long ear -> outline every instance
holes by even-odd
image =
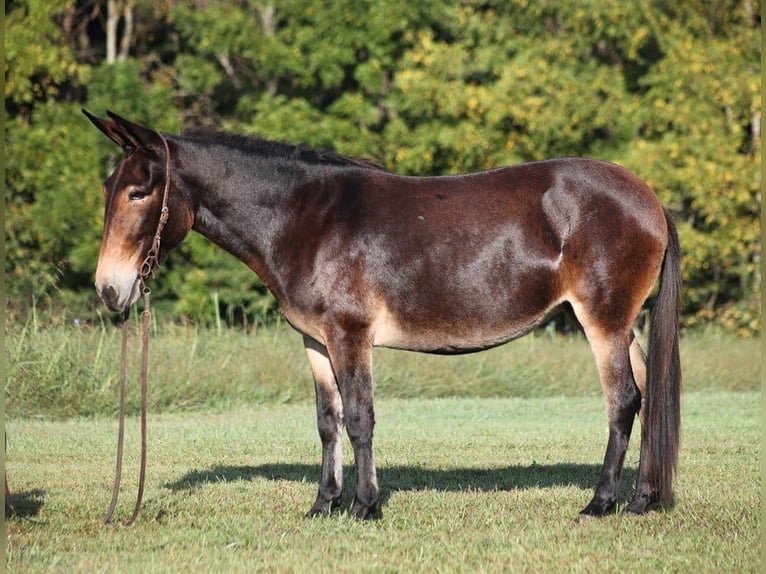
[[[157,132],[134,123],[127,120],[110,111],[107,112],[111,119],[103,119],[95,117],[86,110],[82,109],[83,112],[89,120],[114,142],[126,151],[142,148],[146,148],[161,149],[162,143],[161,138]]]
[[[108,116],[112,119],[123,136],[127,138],[134,148],[146,148],[161,149],[163,145],[161,136],[156,131],[127,120],[111,111],[107,111]]]
[[[99,118],[93,115],[83,108],[82,111],[90,121],[110,139],[119,146],[125,150],[136,147],[126,136],[123,130],[113,121]]]

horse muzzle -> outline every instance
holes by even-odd
[[[103,303],[111,310],[117,312],[125,312],[137,301],[140,296],[140,291],[138,279],[138,275],[134,274],[132,277],[120,278],[123,280],[115,280],[118,278],[110,278],[96,281],[96,289],[99,296]]]

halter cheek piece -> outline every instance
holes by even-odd
[[[141,399],[141,454],[138,492],[132,516],[125,524],[129,526],[134,522],[139,513],[144,489],[147,445],[146,435],[147,419],[148,369],[148,353],[149,329],[151,322],[150,297],[151,291],[146,282],[159,266],[159,259],[161,235],[167,221],[169,212],[167,205],[171,175],[169,146],[165,137],[158,133],[163,143],[165,154],[165,179],[160,216],[155,234],[146,256],[140,267],[138,281],[144,297],[144,309],[142,315]],[[121,359],[119,389],[119,413],[117,455],[111,502],[103,523],[110,523],[116,507],[121,479],[125,421],[125,412],[127,344],[129,322],[126,317],[121,326],[122,334]]]
[[[167,205],[170,182],[170,155],[169,146],[166,138],[158,133],[162,141],[165,152],[165,183],[163,192],[161,212],[156,231],[149,250],[140,268],[139,275],[142,291],[146,294],[149,290],[145,283],[149,276],[153,276],[154,272],[159,266],[159,256],[161,235],[167,221],[169,212]]]

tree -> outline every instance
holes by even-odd
[[[654,65],[641,82],[644,92],[638,112],[640,130],[625,156],[625,162],[656,187],[661,197],[677,214],[684,253],[684,273],[687,323],[695,325],[712,319],[743,334],[760,330],[760,204],[761,200],[760,143],[761,84],[760,75],[760,23],[755,20],[752,2],[717,4],[707,12],[692,2],[685,7],[689,28],[682,34],[669,18],[660,22],[658,42],[663,58]]]
[[[677,218],[684,248],[685,322],[694,326],[711,321],[743,334],[760,332],[760,7],[756,0],[680,0],[670,4],[657,1],[584,0],[578,3],[483,0],[412,2],[401,0],[337,0],[333,2],[254,0],[76,0],[21,0],[6,4],[6,98],[8,157],[6,183],[6,269],[12,301],[28,305],[31,298],[53,294],[71,305],[97,304],[91,290],[101,218],[100,182],[119,158],[116,151],[78,115],[82,104],[101,114],[107,108],[172,133],[188,126],[212,126],[374,158],[400,173],[431,175],[460,172],[564,155],[588,155],[624,164],[650,183]],[[219,312],[250,321],[271,311],[270,300],[260,282],[231,257],[195,237],[170,258],[156,294],[183,315],[200,318]]]

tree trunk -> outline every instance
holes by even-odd
[[[273,36],[276,31],[276,7],[272,4],[266,4],[260,11],[263,32],[265,36]],[[278,83],[276,78],[272,78],[267,81],[267,91],[270,96],[275,96],[278,90]]]
[[[119,20],[118,4],[117,0],[107,0],[107,7],[106,40],[106,61],[108,64],[112,64],[116,62],[117,47],[117,31]]]
[[[133,15],[134,5],[134,0],[130,0],[126,2],[123,13],[124,21],[124,29],[120,44],[120,50],[116,60],[123,62],[127,60],[130,48],[134,25],[134,19]]]
[[[106,60],[108,64],[112,64],[116,62],[124,62],[128,58],[134,26],[134,0],[108,0],[107,5],[106,44]],[[124,27],[121,38],[119,38],[119,25],[121,17],[124,21]]]

